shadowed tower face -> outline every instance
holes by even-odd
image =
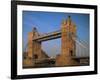
[[[76,44],[74,40],[74,39],[76,36],[76,27],[74,23],[72,21],[70,15],[67,20],[63,20],[61,27],[61,53],[58,57],[57,55],[56,65],[59,66],[71,65],[75,65],[77,62],[73,60],[72,59],[72,58],[70,57],[75,56]]]

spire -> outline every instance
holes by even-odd
[[[34,26],[32,31],[34,32],[37,32],[37,28],[35,27]]]
[[[67,21],[67,22],[70,26],[71,22],[71,16],[69,14]]]

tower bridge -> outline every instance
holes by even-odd
[[[82,40],[78,37],[76,33],[77,33],[77,29],[75,24],[72,21],[70,17],[67,18],[69,19],[62,21],[61,28],[61,29],[56,31],[44,34],[43,35],[39,34],[36,28],[32,29],[34,30],[28,34],[28,39],[27,54],[26,59],[25,58],[23,63],[25,68],[26,67],[41,67],[45,66],[43,67],[50,66],[48,67],[53,66],[68,66],[85,65],[89,65],[89,45],[85,42],[87,41]],[[45,41],[54,39],[58,39],[56,38],[61,38],[61,51],[59,55],[55,55],[57,56],[54,58],[49,57],[46,52],[42,50],[41,45],[42,42]]]

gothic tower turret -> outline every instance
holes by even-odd
[[[73,59],[72,61],[72,57],[75,56],[76,44],[74,38],[75,40],[76,34],[76,27],[74,23],[72,21],[70,16],[69,15],[67,20],[63,20],[62,24],[61,25],[61,52],[60,56],[57,57],[57,61],[56,61],[58,66],[61,65],[59,66],[70,65],[75,65],[76,63]]]

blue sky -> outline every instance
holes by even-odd
[[[45,33],[52,32],[58,30],[62,29],[61,28],[61,26],[62,20],[67,19],[70,14],[72,21],[76,24],[77,30],[77,35],[78,35],[80,39],[85,40],[88,44],[89,42],[89,24],[90,26],[89,21],[89,14],[72,13],[68,13],[54,12],[47,12],[31,11],[23,11],[23,36],[24,45],[23,47],[24,49],[27,43],[28,33],[29,32],[31,32],[34,26],[35,27],[36,27],[39,33]],[[43,50],[50,56],[55,56],[55,55],[60,53],[61,47],[60,49],[61,45],[61,38],[57,39],[56,39],[43,42],[42,45]]]

